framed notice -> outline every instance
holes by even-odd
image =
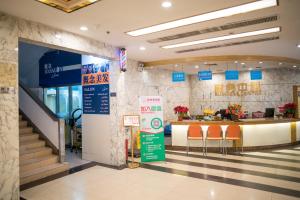
[[[123,124],[126,128],[126,126],[131,127],[129,126],[133,127],[132,126],[136,127],[140,126],[140,119],[139,115],[124,115],[123,120]]]

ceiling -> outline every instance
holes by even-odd
[[[293,65],[290,63],[281,63],[270,61],[259,62],[253,61],[245,61],[243,62],[239,61],[235,63],[236,62],[228,62],[218,61],[216,62],[194,63],[185,64],[167,65],[163,65],[152,67],[147,68],[147,70],[150,70],[158,68],[173,71],[182,71],[188,74],[196,74],[200,71],[204,71],[209,70],[213,72],[214,73],[224,73],[226,69],[227,70],[249,71],[252,70],[266,70],[283,68],[294,72],[300,72],[300,68],[298,67],[294,68],[295,65]]]
[[[209,21],[164,31],[137,37],[128,36],[125,32],[134,30],[178,19],[222,9],[243,4],[254,0],[172,0],[173,6],[167,9],[161,7],[162,0],[102,0],[86,7],[70,13],[64,12],[33,0],[0,0],[0,11],[16,16],[82,35],[120,47],[125,47],[128,51],[128,57],[140,61],[146,62],[158,60],[200,56],[231,55],[259,55],[282,56],[296,59],[300,59],[300,48],[297,48],[297,44],[300,44],[300,0],[279,0],[279,6],[233,16]],[[234,39],[229,41],[239,45],[226,45],[228,41],[217,42],[189,47],[182,47],[174,49],[162,49],[161,46],[190,41],[195,39],[199,40],[214,37],[274,27],[279,26],[283,29],[280,33],[276,33],[268,34],[268,37],[279,38],[274,40],[262,41],[254,43],[238,44],[247,40],[261,40],[267,36],[252,36],[248,38]],[[245,20],[249,20],[273,15],[278,15],[277,20],[264,23],[197,35],[175,40],[156,43],[149,43],[147,41],[171,35],[205,29],[235,22],[239,22]],[[202,50],[191,51],[185,52],[184,49],[199,48]],[[90,29],[84,32],[79,29],[83,25]],[[138,48],[143,46],[147,49],[142,51]],[[210,46],[218,46],[218,48],[204,48]],[[176,51],[183,51],[182,53],[176,53]]]

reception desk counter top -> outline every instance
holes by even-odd
[[[177,147],[185,147],[187,143],[187,132],[189,125],[193,124],[197,124],[201,125],[205,137],[209,125],[216,124],[220,125],[222,129],[223,137],[224,139],[227,126],[233,124],[240,125],[242,133],[242,140],[236,143],[227,143],[229,147],[238,146],[242,145],[247,148],[252,149],[260,148],[260,149],[286,145],[291,144],[299,143],[300,139],[300,119],[268,119],[263,118],[261,119],[247,119],[236,121],[202,121],[194,120],[174,121],[170,121],[172,128],[172,146]],[[191,141],[191,147],[200,147],[200,141]],[[207,146],[212,147],[216,147],[219,145],[214,142],[208,141]]]
[[[238,121],[223,120],[221,121],[205,121],[193,120],[175,121],[171,121],[169,122],[173,125],[188,125],[192,124],[207,125],[215,124],[222,125],[239,124],[237,125],[247,125],[266,124],[287,123],[292,122],[296,122],[300,121],[300,119],[293,118],[291,119],[285,118],[281,119],[265,118],[262,118],[258,119],[242,119]]]

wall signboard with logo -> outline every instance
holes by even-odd
[[[141,161],[144,162],[165,161],[165,150],[164,137],[163,116],[162,97],[158,96],[141,96],[139,100],[140,112],[140,121],[141,143]]]
[[[172,82],[184,82],[185,80],[185,73],[183,72],[172,72]]]
[[[83,113],[86,114],[106,114],[106,115],[110,114],[109,79],[109,63],[105,63],[101,64],[88,64],[82,66],[82,80],[83,102]]]
[[[42,87],[55,87],[59,86],[76,84],[80,84],[81,80],[81,55],[79,54],[58,50],[56,51],[51,51],[44,54],[39,61],[39,85]]]

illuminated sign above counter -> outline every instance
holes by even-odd
[[[172,72],[172,82],[184,82],[185,80],[185,73],[183,72]]]
[[[228,70],[226,71],[225,72],[225,80],[238,80],[239,78],[239,71],[235,70]]]
[[[253,70],[251,71],[250,72],[250,76],[251,80],[262,80],[262,71],[260,70]]]
[[[212,80],[212,71],[208,70],[206,71],[199,71],[198,74],[198,80]]]

